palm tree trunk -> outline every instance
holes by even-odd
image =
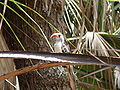
[[[69,81],[66,75],[66,72],[63,67],[52,67],[54,68],[49,68],[36,71],[33,71],[19,76],[20,86],[21,90],[70,90]],[[34,31],[28,26],[19,18],[13,13],[10,11],[8,11],[6,15],[10,22],[11,20],[12,22],[12,26],[15,32],[18,36],[21,41],[25,47],[26,50],[29,51],[36,51],[51,52],[51,50],[47,43],[46,43],[45,39],[41,38],[41,36]],[[64,4],[64,0],[31,0],[33,1],[27,0],[20,0],[20,2],[24,3],[33,8],[37,11],[56,27],[62,32],[64,32],[64,25],[62,17],[63,6]],[[34,20],[38,23],[47,37],[48,39],[52,33],[55,32],[57,32],[51,26],[42,19],[35,14],[34,14],[29,10],[26,9],[26,12],[30,15],[31,15]],[[6,37],[7,42],[10,49],[13,50],[21,50],[21,48],[19,44],[12,38],[9,36],[7,32],[12,33],[9,31],[5,32],[4,33],[4,34]],[[36,61],[27,60],[23,61],[16,60],[16,67],[19,68],[35,64],[51,63],[49,62],[45,62],[36,60]],[[21,15],[27,20],[30,24],[31,22],[28,18],[28,17],[23,14]],[[32,26],[34,26],[39,32],[39,29],[36,25],[32,24]],[[39,44],[35,44],[33,41],[32,43],[31,39],[36,42]],[[11,6],[14,8],[17,8],[11,4],[10,6]],[[17,9],[17,12],[21,13],[22,12]],[[27,37],[24,33],[26,33],[29,37],[29,38]],[[10,18],[13,17],[15,18]],[[21,31],[23,32],[22,34]],[[7,28],[6,26],[5,28]]]

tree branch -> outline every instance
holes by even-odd
[[[38,59],[46,61],[58,62],[62,62],[75,63],[83,64],[88,65],[88,64],[91,65],[103,65],[107,66],[105,65],[110,66],[119,66],[120,64],[120,57],[106,57],[94,56],[96,57],[89,55],[74,54],[60,53],[55,53],[39,52],[28,52],[20,51],[22,52],[5,51],[1,51],[0,54],[0,58],[13,58],[13,59],[17,58],[21,59],[19,58],[34,59]]]
[[[16,76],[24,73],[38,69],[47,68],[57,66],[63,66],[67,65],[71,65],[75,64],[74,65],[79,63],[64,63],[58,62],[60,63],[55,62],[57,63],[50,63],[38,65],[31,66],[20,69],[10,73],[6,74],[0,76],[0,80],[3,80],[9,78],[13,76]]]

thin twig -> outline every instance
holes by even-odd
[[[98,70],[92,72],[81,77],[78,79],[82,79],[90,76],[97,73],[107,69],[110,69],[112,67],[108,66],[106,67],[104,67]]]
[[[0,30],[1,30],[3,22],[3,18],[1,18],[0,26]],[[5,15],[6,7],[4,4],[3,13],[3,17]],[[7,4],[8,0],[5,0],[4,3],[5,4]]]
[[[96,90],[106,90],[104,88],[100,88],[87,83],[79,81],[79,85],[81,86],[94,88]]]

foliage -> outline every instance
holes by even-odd
[[[88,54],[92,55],[96,57],[95,55],[100,56],[119,56],[119,52],[118,52],[120,47],[119,45],[120,21],[120,3],[116,0],[65,0],[64,11],[64,13],[63,18],[66,25],[66,40],[68,40],[71,47],[71,51],[73,51],[73,53],[82,54]],[[96,70],[104,68],[103,66],[83,65],[77,65],[79,66],[75,66],[76,75],[80,78],[87,74],[94,72],[97,72],[88,77],[84,77],[84,80],[82,77],[82,81],[83,81],[90,84],[95,85],[100,88],[101,87],[107,89],[115,89],[114,85],[113,87],[114,82],[113,81],[114,77],[113,76],[112,69],[105,69],[99,72],[96,71]],[[32,28],[33,32],[34,31],[42,37],[40,38],[44,38],[47,43],[52,51],[53,51],[52,47],[45,34],[38,23],[23,9],[23,7],[30,10],[41,18],[51,26],[53,27],[55,31],[60,32],[59,30],[46,19],[41,15],[33,9],[19,2],[14,0],[10,0],[9,2],[11,2],[18,7],[18,9],[22,11],[31,21],[33,23],[38,27],[38,29],[34,28],[31,23],[30,23],[21,15],[8,5],[4,4],[5,3],[0,2],[0,4],[5,6],[8,8],[22,19],[28,26]],[[12,28],[7,20],[1,13],[0,15],[5,21],[9,27],[12,31],[15,37],[23,49],[24,51],[25,49],[25,47],[24,47]],[[78,86],[78,89],[82,89],[84,87]],[[116,1],[117,2],[110,2],[112,1]]]
[[[69,40],[75,41],[75,37],[76,37],[77,43],[76,48],[73,50],[75,54],[76,53],[89,54],[95,56],[95,55],[100,56],[119,56],[119,53],[116,51],[119,51],[119,35],[115,35],[115,34],[119,34],[119,27],[120,25],[118,16],[119,17],[120,17],[119,12],[120,14],[119,7],[119,2],[111,2],[103,0],[98,0],[100,1],[94,0],[83,0],[76,2],[78,1],[73,2],[73,0],[66,0],[65,13],[64,19],[65,19],[66,24],[68,27],[68,32],[71,36]],[[110,69],[108,70],[99,72],[99,73],[94,74],[94,79],[90,77],[87,77],[83,79],[85,82],[93,84],[99,86],[97,87],[102,87],[108,89],[115,89],[113,82],[114,77],[113,76],[112,69]],[[101,66],[85,66],[81,65],[83,66],[76,66],[76,68],[78,73],[78,77],[85,76],[83,75],[91,73],[95,70],[102,68]],[[109,86],[114,86],[112,87],[107,87]],[[107,76],[108,78],[105,77]],[[78,39],[79,37],[79,41]],[[83,72],[84,70],[84,74]],[[101,77],[101,81],[100,79]],[[108,80],[108,84],[107,82]],[[77,15],[74,15],[75,14]],[[74,28],[71,28],[72,27]],[[96,78],[98,79],[95,79]],[[104,82],[106,83],[103,83]],[[79,88],[80,90],[80,87]]]

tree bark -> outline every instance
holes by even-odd
[[[33,71],[19,76],[20,86],[21,90],[70,90],[69,81],[66,75],[66,72],[63,67],[55,67],[51,68],[48,68],[37,71]],[[7,10],[6,16],[10,22],[12,27],[27,51],[36,51],[51,52],[50,48],[44,39],[27,25],[24,21],[22,21],[19,17],[9,10]],[[37,11],[43,16],[50,22],[59,30],[62,32],[64,32],[64,25],[62,17],[63,10],[64,0],[18,0],[23,3],[24,3],[30,7],[35,9]],[[27,13],[32,16],[32,17],[40,26],[44,32],[47,37],[48,39],[52,33],[55,32],[56,32],[52,27],[37,15],[33,13],[29,10],[25,8],[24,8]],[[22,50],[21,46],[18,43],[13,36],[11,32],[5,24],[3,29],[7,30],[4,33],[5,38],[6,36],[6,40],[10,49],[13,50]],[[37,60],[33,62],[34,61],[29,60],[29,61],[14,60],[16,61],[16,67],[19,68],[20,68],[34,64],[51,63],[49,62],[45,62],[41,61],[41,62]],[[21,15],[39,31],[40,31],[38,27],[31,22],[32,21],[28,19],[28,17],[23,14],[16,6],[11,3],[9,3],[9,5],[19,12],[20,16]],[[36,41],[39,44],[35,44]],[[24,35],[27,34],[28,36]],[[15,18],[10,18],[13,17]],[[34,43],[33,41],[34,39]]]

